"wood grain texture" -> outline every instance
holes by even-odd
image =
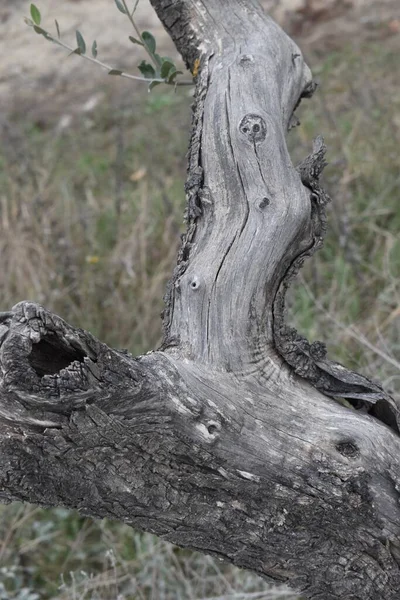
[[[110,517],[158,535],[174,543],[213,554],[275,582],[285,582],[311,600],[396,600],[400,589],[400,441],[398,429],[398,407],[379,385],[328,360],[322,343],[311,344],[284,323],[284,294],[305,258],[321,246],[325,228],[325,205],[328,199],[319,182],[325,151],[322,139],[316,140],[311,154],[296,168],[292,165],[284,137],[295,121],[294,112],[302,97],[313,94],[312,76],[297,46],[262,11],[255,0],[151,0],[157,12],[189,66],[201,59],[195,94],[187,183],[187,230],[167,292],[164,319],[165,338],[161,349],[137,358],[107,347],[88,333],[74,328],[36,304],[22,302],[0,316],[0,501],[23,500],[46,506],[66,505],[94,518]],[[340,405],[331,396],[347,397],[359,411]]]

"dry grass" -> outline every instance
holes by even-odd
[[[329,230],[324,248],[304,270],[294,294],[292,317],[298,327],[312,338],[326,341],[332,357],[379,380],[398,397],[400,390],[400,211],[399,207],[400,165],[398,146],[400,139],[400,93],[395,80],[399,73],[396,45],[361,44],[355,48],[348,47],[330,55],[317,71],[323,85],[313,104],[307,106],[296,152],[304,148],[311,136],[325,129],[329,153],[325,181],[333,200],[329,210]]]
[[[160,341],[162,298],[165,283],[172,269],[182,221],[184,198],[183,190],[190,101],[187,96],[155,91],[150,97],[135,97],[135,110],[128,106],[115,107],[109,98],[76,128],[59,132],[20,120],[2,132],[3,150],[0,154],[0,309],[7,309],[21,299],[37,300],[75,325],[88,329],[107,343],[139,353],[155,346]],[[330,163],[325,180],[334,201],[329,210],[329,232],[324,249],[304,269],[299,282],[290,294],[290,319],[308,338],[326,340],[332,357],[379,379],[396,393],[400,392],[400,224],[399,191],[400,91],[395,87],[396,50],[381,44],[345,48],[326,57],[310,57],[309,62],[317,68],[322,90],[301,111],[302,126],[290,139],[297,160],[309,152],[313,135],[325,133]],[[60,599],[122,599],[269,599],[281,597],[256,577],[195,553],[183,552],[148,535],[139,534],[125,526],[105,521],[97,523],[61,509],[47,511],[16,505],[0,509],[0,598],[17,600]]]
[[[121,107],[117,110],[106,103],[93,117],[82,122],[80,131],[68,130],[61,133],[40,129],[29,123],[7,127],[3,133],[4,146],[7,150],[2,157],[0,213],[0,251],[2,259],[0,278],[0,306],[10,306],[23,297],[42,303],[72,323],[86,328],[110,344],[137,352],[148,350],[160,340],[162,295],[174,261],[181,227],[184,197],[183,186],[189,117],[189,97],[168,92],[154,97],[149,105],[141,96],[136,102],[142,107],[132,115],[131,109]]]
[[[233,568],[207,556],[183,551],[151,535],[137,533],[129,527],[107,521],[97,522],[83,518],[63,509],[53,509],[50,514],[39,509],[27,506],[20,506],[14,511],[0,550],[1,564],[8,565],[0,569],[0,598],[7,600],[27,600],[22,593],[23,589],[31,590],[39,595],[28,599],[56,598],[60,600],[223,600],[294,600],[293,595],[284,591],[270,590],[262,580],[250,573]],[[9,552],[17,547],[18,554],[10,557]],[[2,583],[7,586],[9,595],[2,590]]]

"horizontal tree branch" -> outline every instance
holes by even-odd
[[[364,597],[395,598],[393,591],[399,580],[396,553],[400,519],[396,487],[399,483],[399,471],[392,465],[388,468],[387,457],[399,455],[399,437],[373,417],[346,409],[288,375],[261,385],[256,379],[213,371],[187,359],[182,361],[157,351],[136,359],[122,352],[112,350],[82,330],[77,330],[35,304],[21,303],[1,321],[1,363],[3,375],[0,396],[0,496],[2,501],[21,500],[43,505],[61,505],[77,509],[93,517],[117,519],[152,532],[172,542],[218,555],[242,567],[251,569],[276,582],[285,582],[314,598],[344,598],[351,588],[355,599],[363,574],[369,575],[363,583]]]

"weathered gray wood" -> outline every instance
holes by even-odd
[[[314,90],[311,74],[297,46],[261,10],[255,0],[151,0],[189,67],[201,58],[196,90],[187,185],[187,229],[166,297],[163,349],[137,358],[108,347],[35,304],[23,302],[0,316],[0,500],[6,502],[17,500],[76,508],[86,515],[118,519],[182,545],[216,555],[276,582],[284,582],[313,600],[395,600],[400,596],[400,441],[398,429],[398,407],[379,385],[328,360],[322,343],[311,344],[284,324],[284,297],[287,286],[305,258],[320,247],[324,233],[326,196],[318,183],[324,160],[324,144],[317,139],[312,154],[295,170],[284,142],[298,102]],[[346,408],[327,396],[347,396],[362,411]]]

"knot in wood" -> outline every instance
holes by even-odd
[[[214,421],[211,421],[207,423],[207,430],[210,435],[215,435],[220,429],[220,425],[219,423]]]
[[[357,446],[354,442],[348,441],[342,441],[344,442],[339,442],[336,446],[337,451],[344,456],[348,458],[357,458],[360,454],[359,450]]]
[[[212,444],[216,442],[219,436],[221,429],[221,424],[216,420],[210,420],[205,423],[201,422],[196,424],[196,428],[199,433],[204,441]]]
[[[240,65],[244,66],[248,64],[248,63],[252,63],[254,62],[254,58],[252,55],[248,54],[242,54],[239,60]]]
[[[262,210],[269,206],[270,202],[269,198],[265,197],[263,197],[259,203],[258,205],[260,210]]]
[[[264,120],[261,116],[254,114],[248,114],[243,117],[239,125],[239,129],[241,133],[249,139],[252,143],[257,143],[262,141],[266,138],[267,128],[266,124]]]

